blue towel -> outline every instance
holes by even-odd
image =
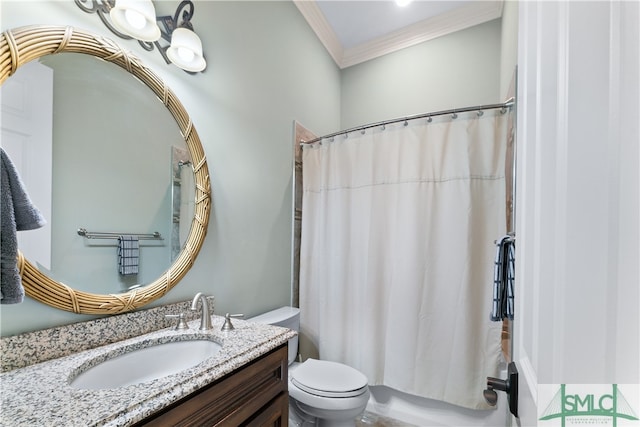
[[[137,236],[127,235],[123,235],[118,237],[118,270],[120,275],[134,275],[138,274],[139,260],[139,241]]]
[[[12,304],[21,303],[24,298],[24,291],[17,265],[18,244],[17,239],[17,231],[36,229],[45,225],[46,221],[40,212],[32,203],[15,167],[3,149],[0,147],[0,171],[1,175],[0,188],[0,304]]]
[[[514,320],[514,292],[515,270],[515,240],[511,239],[506,244],[506,264],[505,268],[506,272],[506,298],[505,317],[510,320]]]
[[[514,291],[515,269],[515,240],[512,236],[506,235],[496,242],[496,251],[494,265],[493,294],[492,309],[490,315],[491,321],[500,321],[506,319],[514,320]]]

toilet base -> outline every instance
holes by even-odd
[[[311,407],[290,397],[290,414],[293,413],[299,418],[300,427],[314,426],[321,427],[354,427],[356,418],[364,411],[364,408],[358,408],[346,410],[333,410],[329,411],[321,410],[317,408]],[[291,414],[290,421],[291,423]]]
[[[313,427],[317,426],[317,418],[314,417],[306,413],[299,408],[297,402],[293,399],[289,397],[289,415],[288,419],[290,427]]]

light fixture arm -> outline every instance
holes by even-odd
[[[161,23],[161,34],[162,38],[169,42],[171,41],[171,35],[176,28],[187,28],[193,31],[193,27],[191,23],[191,19],[193,16],[195,8],[193,2],[190,0],[183,0],[179,5],[173,17],[171,16],[161,16],[157,17],[157,22]],[[182,22],[179,20],[181,11],[182,13]]]

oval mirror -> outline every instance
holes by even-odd
[[[112,314],[126,312],[142,306],[164,295],[181,280],[193,263],[202,245],[206,234],[211,204],[210,180],[205,156],[198,135],[181,103],[160,78],[142,64],[139,59],[121,48],[111,40],[85,31],[69,27],[29,26],[4,32],[0,38],[0,85],[20,67],[37,58],[47,62],[46,56],[63,52],[88,55],[121,67],[146,85],[164,105],[176,122],[170,125],[178,128],[176,148],[162,155],[172,161],[162,161],[166,166],[162,168],[167,177],[178,174],[178,181],[181,166],[187,164],[194,174],[189,174],[194,182],[193,202],[188,204],[192,213],[190,227],[184,243],[167,242],[173,264],[157,278],[153,277],[146,285],[121,293],[88,292],[84,285],[66,285],[59,276],[47,275],[20,252],[18,262],[25,292],[34,299],[57,308],[83,314]],[[154,150],[145,146],[138,159],[145,155],[155,161]],[[114,82],[109,79],[97,79],[97,84],[111,85],[115,89]],[[139,193],[144,193],[148,184],[134,183]],[[169,192],[168,177],[161,192]],[[90,239],[75,236],[76,242]],[[174,200],[165,203],[172,209]],[[188,197],[183,187],[182,197]],[[117,150],[110,153],[118,158]],[[109,122],[109,117],[103,117],[104,122]],[[109,250],[114,253],[112,241]],[[135,151],[140,152],[139,147],[134,145]],[[172,213],[167,213],[170,222]],[[167,225],[170,234],[172,225]],[[141,243],[140,253],[144,250]],[[112,216],[117,217],[115,211]]]

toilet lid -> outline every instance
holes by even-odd
[[[291,380],[293,384],[302,390],[315,395],[327,397],[352,397],[360,395],[365,391],[368,380],[362,373],[353,368],[339,363],[326,361],[321,361],[314,359],[309,359],[299,365],[291,375]]]

